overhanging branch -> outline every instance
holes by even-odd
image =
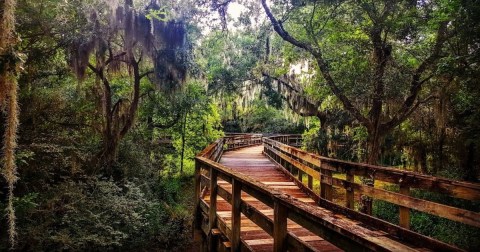
[[[267,16],[271,22],[274,29],[279,36],[284,40],[292,44],[309,52],[314,56],[322,75],[333,92],[342,103],[344,107],[348,112],[365,126],[370,126],[371,122],[364,116],[360,112],[352,103],[348,97],[347,98],[341,89],[337,86],[330,73],[327,62],[324,59],[321,50],[306,43],[298,40],[291,36],[283,27],[274,16],[268,6],[266,0],[262,0],[262,5],[264,9]]]
[[[396,126],[406,119],[418,106],[422,102],[414,102],[416,101],[424,83],[433,77],[433,73],[421,81],[421,77],[426,70],[430,69],[437,60],[442,57],[441,52],[444,44],[451,35],[452,34],[448,34],[447,29],[448,22],[445,21],[441,23],[438,29],[435,43],[431,50],[431,54],[425,59],[415,71],[412,77],[409,93],[408,97],[404,101],[401,108],[397,112],[393,118],[389,121],[383,124],[383,128],[384,127],[388,129]]]

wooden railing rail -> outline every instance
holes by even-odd
[[[208,222],[203,224],[202,228],[213,240],[212,229],[217,228],[232,242],[232,251],[240,251],[244,246],[248,251],[248,245],[240,241],[240,213],[242,213],[274,238],[274,251],[315,251],[309,245],[291,233],[287,231],[287,219],[291,219],[301,226],[330,242],[339,248],[349,251],[367,250],[378,251],[388,251],[389,249],[380,242],[367,235],[355,230],[350,230],[336,226],[334,220],[330,220],[317,211],[314,206],[299,201],[287,195],[267,187],[264,185],[229,168],[203,157],[197,157],[196,160],[200,168],[200,172],[205,169],[211,176],[202,175],[199,187],[206,186],[210,189],[209,205],[202,199],[199,203],[200,208],[208,217]],[[232,227],[219,223],[216,211],[217,196],[221,197],[234,206],[240,207],[232,207]],[[273,221],[240,198],[242,190],[275,210]],[[232,192],[227,191],[218,185],[219,178],[232,184]],[[199,199],[201,195],[197,195]]]
[[[235,133],[233,134],[227,134],[224,138],[226,146],[226,150],[231,150],[257,145],[261,145],[262,143],[262,134],[247,134]]]
[[[438,203],[424,199],[414,197],[410,195],[410,189],[414,188],[443,194],[456,198],[474,201],[480,201],[480,185],[476,184],[445,179],[392,168],[343,161],[324,157],[301,150],[283,143],[289,141],[288,136],[264,138],[264,153],[299,181],[303,183],[302,176],[308,176],[306,188],[311,191],[314,180],[320,181],[320,191],[315,193],[319,198],[332,202],[332,187],[343,187],[346,191],[345,208],[354,209],[354,193],[362,194],[377,199],[392,203],[400,207],[399,218],[399,223],[402,228],[410,229],[410,209],[427,213],[476,227],[480,227],[480,213]],[[399,192],[390,191],[361,184],[354,181],[355,176],[367,177],[397,185],[399,188]],[[331,173],[338,173],[345,174],[345,179],[334,177]]]
[[[302,145],[302,135],[300,134],[288,134],[286,135],[277,135],[268,137],[268,138],[282,143],[290,146],[297,147],[301,147]]]

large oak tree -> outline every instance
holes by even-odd
[[[97,157],[100,164],[107,168],[107,173],[111,173],[112,167],[116,161],[119,143],[132,128],[139,105],[141,94],[141,80],[146,77],[165,91],[175,90],[186,78],[186,53],[184,49],[186,45],[186,28],[183,22],[169,19],[166,12],[154,1],[143,10],[134,9],[133,0],[126,0],[124,5],[112,6],[105,6],[103,10],[92,9],[87,17],[88,21],[84,31],[76,39],[71,42],[70,64],[78,77],[82,80],[89,69],[95,76],[94,94],[99,111],[101,115],[101,123],[98,128],[102,138],[102,148]],[[114,88],[116,82],[122,81],[122,79],[131,81],[131,92],[127,95],[116,94]]]

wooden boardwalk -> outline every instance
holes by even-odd
[[[470,201],[480,201],[480,185],[410,172],[387,167],[375,166],[338,160],[319,156],[291,146],[299,143],[299,136],[283,135],[268,137],[252,134],[237,134],[219,139],[205,148],[196,158],[195,169],[195,239],[202,239],[202,251],[389,251],[462,251],[456,247],[410,230],[410,210],[423,212],[475,227],[480,227],[480,213],[415,197],[409,190],[424,190]],[[355,200],[361,194],[399,206],[399,226],[376,218],[367,213],[361,213],[356,210]],[[361,184],[356,180],[367,177],[399,186],[398,192]],[[341,205],[333,203],[332,191],[338,189],[346,191]],[[320,188],[312,186],[314,181],[320,184]]]
[[[314,205],[315,201],[302,191],[283,173],[275,168],[275,165],[262,154],[263,146],[255,146],[227,152],[223,154],[220,163],[238,171],[261,182],[269,187],[283,192],[304,202]],[[255,251],[273,251],[273,238],[242,214],[241,225],[241,239]],[[322,251],[342,251],[323,239],[317,236],[290,220],[287,223],[288,230],[312,246]],[[218,196],[217,203],[217,212],[223,222],[230,226],[231,214],[231,205],[223,199]],[[261,212],[273,220],[273,209],[267,206],[244,192],[242,192],[242,199],[249,203]],[[224,181],[219,180],[219,185],[231,192],[231,184]]]
[[[371,239],[377,240],[393,251],[429,251],[428,249],[412,246],[398,242],[393,239],[386,233],[367,226],[365,224],[353,221],[344,216],[320,207],[316,206],[315,201],[304,192],[268,159],[262,153],[264,146],[254,146],[232,151],[225,152],[220,160],[220,163],[233,169],[264,184],[270,188],[278,190],[291,196],[298,200],[315,206],[317,211],[321,212],[325,219],[331,221],[337,225],[353,232],[359,232]],[[254,251],[273,251],[273,238],[249,219],[242,214],[241,217],[241,231],[240,238]],[[340,249],[320,237],[315,235],[299,225],[288,219],[287,230],[318,251],[341,251]],[[219,217],[218,221],[231,228],[231,205],[221,197],[217,197],[217,213]],[[267,216],[273,221],[273,209],[262,203],[244,192],[242,192],[242,199]],[[233,191],[230,183],[219,179],[217,184],[229,192]],[[203,197],[208,204],[209,202],[209,197]]]

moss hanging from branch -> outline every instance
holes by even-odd
[[[15,46],[19,40],[15,33],[15,14],[16,0],[4,0],[0,6],[3,13],[0,20],[0,111],[4,114],[6,119],[5,132],[3,138],[2,174],[7,182],[8,188],[8,198],[7,211],[9,239],[12,248],[14,248],[16,236],[15,219],[15,213],[13,205],[13,193],[14,185],[17,180],[17,175],[15,161],[15,151],[17,144],[16,140],[18,124],[18,110],[19,112],[17,97],[17,75],[20,68],[20,55],[15,51]]]
[[[139,52],[150,57],[154,64],[154,77],[152,79],[160,89],[167,90],[176,89],[183,85],[186,78],[189,59],[189,49],[186,36],[187,33],[184,21],[160,19],[151,16],[149,13],[160,10],[164,11],[168,14],[168,10],[163,9],[157,4],[153,2],[146,7],[145,11],[137,11],[132,5],[131,1],[125,1],[125,5],[111,6],[112,10],[108,27],[101,27],[96,11],[92,10],[89,18],[92,32],[87,32],[71,43],[70,50],[70,58],[69,62],[72,69],[79,79],[83,79],[89,62],[90,56],[95,53],[97,60],[100,58],[110,58],[108,66],[108,70],[112,73],[121,71],[122,65],[128,67],[127,61],[134,55],[105,55],[111,53],[106,50],[109,46],[107,40],[116,33],[121,33],[124,40],[123,50],[128,53]]]
[[[102,140],[102,149],[92,161],[105,167],[106,173],[112,175],[119,143],[131,128],[133,126],[140,98],[140,82],[142,78],[147,76],[160,89],[166,92],[173,92],[182,86],[187,76],[187,65],[188,57],[186,38],[186,30],[184,22],[171,20],[150,15],[153,10],[156,14],[169,12],[154,1],[143,10],[135,9],[131,0],[125,0],[124,4],[109,5],[111,11],[102,12],[92,9],[83,15],[88,22],[83,30],[77,35],[77,39],[70,44],[70,66],[80,80],[84,78],[87,69],[91,70],[95,75],[98,93],[96,98],[98,109],[101,113],[103,119],[101,128]],[[131,81],[132,89],[129,97],[122,97],[115,103],[115,91],[112,87],[117,73],[128,73]],[[146,67],[154,68],[141,72]],[[107,5],[108,1],[103,0]]]

